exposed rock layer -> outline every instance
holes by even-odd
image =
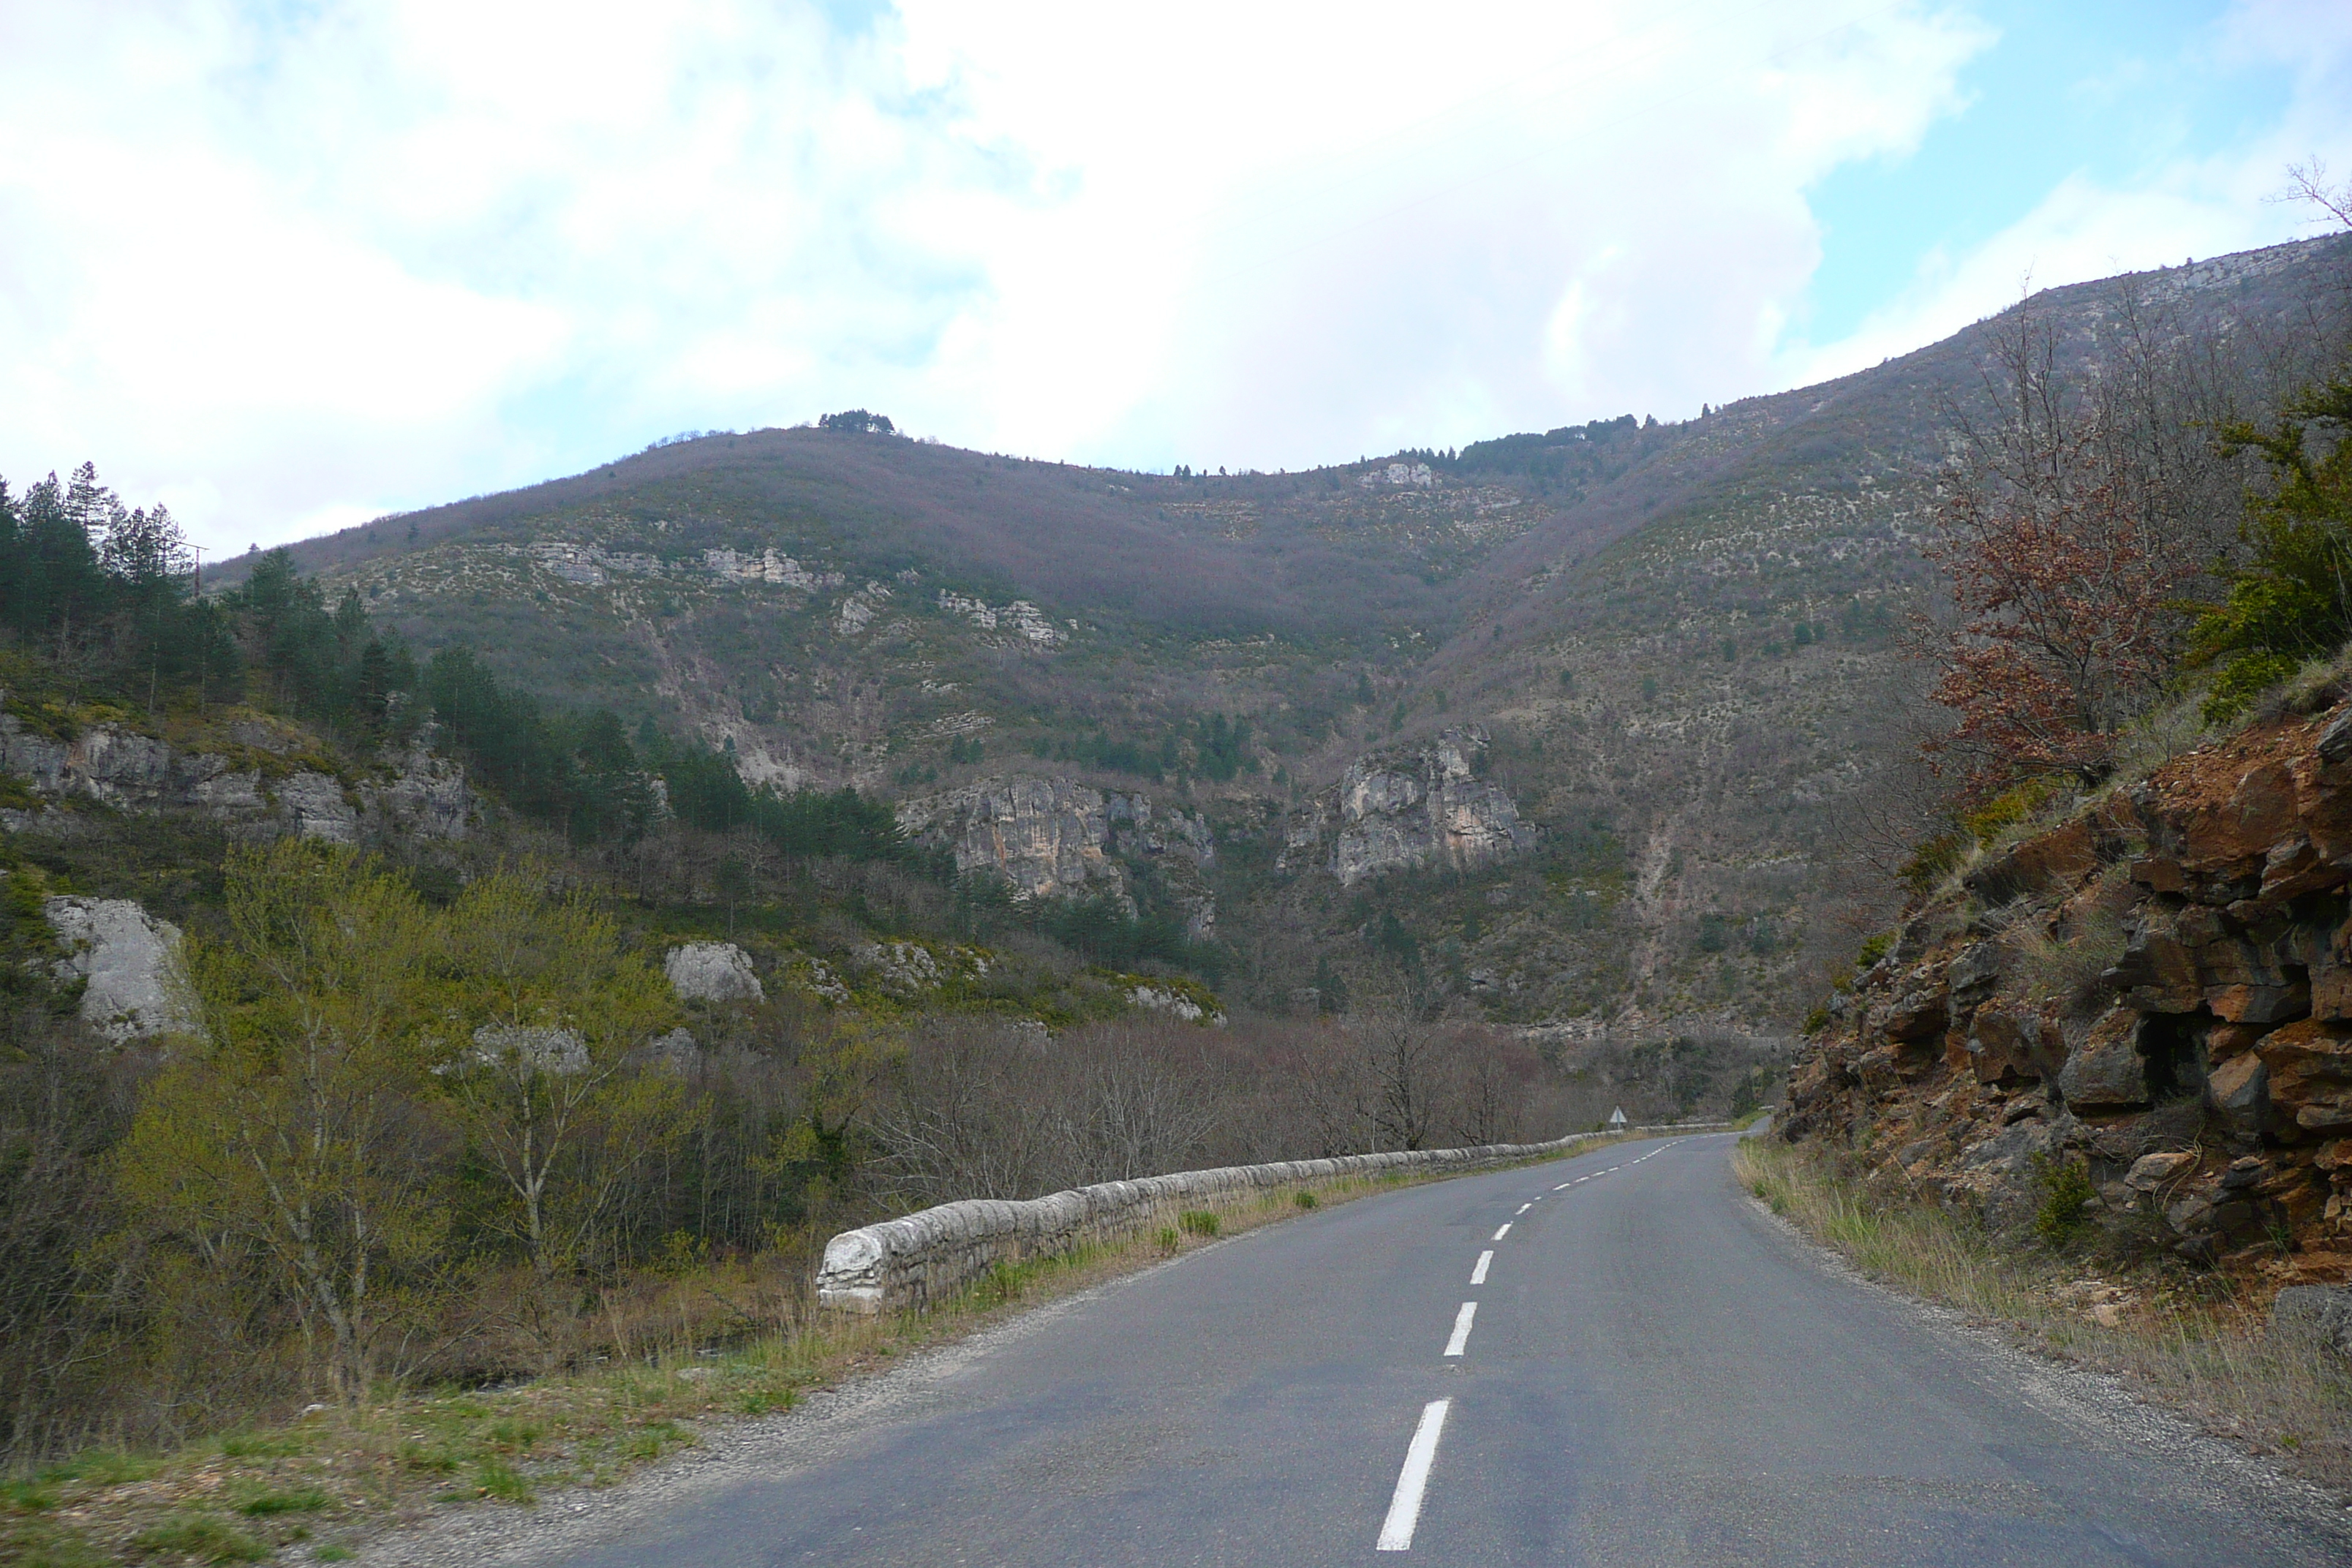
[[[273,728],[257,720],[239,725],[234,751],[186,750],[118,724],[94,724],[66,740],[32,731],[15,716],[0,711],[0,770],[24,777],[37,795],[57,802],[80,800],[133,813],[186,812],[265,834],[286,833],[347,845],[392,832],[435,838],[463,837],[476,808],[460,766],[419,746],[388,768],[351,784],[295,760],[280,760],[286,743]],[[70,816],[46,809],[1,813],[10,831],[67,829]]]
[[[1469,727],[1444,731],[1429,748],[1401,763],[1358,760],[1289,831],[1283,863],[1294,866],[1329,842],[1328,868],[1346,887],[1388,871],[1432,867],[1465,871],[1532,850],[1538,838],[1534,826],[1521,820],[1508,791],[1477,777],[1477,763],[1488,745],[1486,731]]]
[[[1215,859],[1214,836],[1203,817],[1180,810],[1158,809],[1144,792],[1101,791],[1063,777],[994,779],[899,805],[898,821],[912,837],[950,849],[958,872],[994,871],[1023,899],[1108,892],[1126,900],[1129,895],[1129,862],[1152,864],[1186,913],[1190,936],[1202,940],[1213,930],[1214,905],[1202,874]]]
[[[1836,1140],[1885,1178],[1983,1207],[1997,1223],[2021,1223],[2053,1202],[2053,1171],[2080,1163],[2097,1191],[2088,1211],[2103,1224],[2193,1258],[2293,1279],[2340,1279],[2352,1273],[2352,709],[2260,727],[2165,765],[2142,785],[2108,792],[2063,824],[1980,861],[1953,891],[1913,913],[1888,953],[1832,1006],[1830,1024],[1794,1067],[1783,1136]]]

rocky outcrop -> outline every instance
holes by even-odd
[[[2352,1278],[2352,709],[2314,719],[2268,724],[2167,764],[2144,784],[2088,802],[2070,820],[1980,860],[1948,895],[1913,912],[1890,952],[1830,1008],[1830,1022],[1793,1069],[1782,1136],[1834,1140],[1885,1180],[1979,1206],[1997,1223],[2016,1223],[2052,1200],[2053,1169],[2079,1165],[2097,1191],[2088,1211],[2102,1224],[2195,1258],[2295,1282]]]
[[[54,896],[44,902],[44,913],[66,954],[51,965],[57,980],[84,982],[78,1016],[95,1031],[120,1044],[153,1037],[195,1033],[197,1026],[180,965],[182,933],[173,924],[152,918],[136,901]]]
[[[0,771],[24,777],[35,795],[60,803],[80,799],[131,813],[185,812],[263,834],[282,833],[348,845],[394,833],[446,839],[465,837],[477,809],[460,766],[418,745],[394,764],[352,784],[304,763],[299,736],[258,717],[232,725],[228,744],[217,750],[188,750],[115,723],[89,724],[68,740],[35,730],[12,714],[0,710]],[[69,829],[70,814],[47,809],[0,812],[0,824],[14,832]]]
[[[1139,1010],[1167,1014],[1188,1023],[1201,1023],[1222,1027],[1227,1021],[1224,1013],[1215,1010],[1213,1002],[1206,1004],[1175,985],[1144,984],[1130,987],[1128,994],[1130,1005]]]
[[[1478,765],[1489,742],[1484,730],[1469,727],[1444,731],[1431,746],[1402,763],[1360,760],[1348,768],[1339,784],[1290,826],[1280,864],[1286,869],[1301,868],[1328,848],[1327,866],[1345,887],[1391,870],[1436,867],[1462,871],[1526,853],[1537,844],[1536,827],[1521,819],[1508,792],[1478,777]]]
[[[698,942],[670,950],[665,959],[665,973],[677,999],[688,1002],[723,1003],[740,1001],[757,1003],[765,1001],[764,989],[743,949],[734,943]]]
[[[911,998],[942,984],[947,973],[931,951],[921,942],[900,941],[861,945],[852,955],[861,973],[870,984],[891,994]]]
[[[1031,777],[992,780],[898,805],[898,821],[911,837],[950,849],[958,872],[994,871],[1023,899],[1108,892],[1126,899],[1129,892],[1127,860],[1143,860],[1160,870],[1171,894],[1184,909],[1192,939],[1202,940],[1213,931],[1214,905],[1201,873],[1215,860],[1214,837],[1205,819],[1195,814],[1159,809],[1143,792],[1101,791],[1068,779]]]
[[[2322,1345],[2342,1356],[2352,1357],[2352,1289],[2338,1286],[2305,1285],[2284,1288],[2273,1302],[2272,1318],[2273,1331],[2291,1341]]]
[[[592,1062],[585,1039],[571,1029],[549,1026],[484,1025],[473,1031],[470,1064],[513,1076],[541,1074],[558,1077],[576,1076],[587,1071]]]

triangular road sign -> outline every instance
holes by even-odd
[[[1612,1127],[1622,1127],[1627,1124],[1628,1120],[1621,1106],[1613,1110],[1607,1122]]]

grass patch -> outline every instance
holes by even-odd
[[[220,1520],[208,1515],[189,1514],[176,1516],[142,1530],[131,1539],[133,1551],[148,1555],[177,1555],[207,1563],[251,1563],[265,1560],[271,1552],[267,1545]]]
[[[266,1492],[241,1504],[238,1511],[251,1517],[267,1517],[284,1514],[322,1511],[334,1507],[334,1500],[321,1489],[311,1487],[293,1490]]]
[[[524,1505],[535,1503],[536,1496],[528,1478],[504,1458],[491,1455],[479,1461],[473,1479],[478,1495],[507,1502]]]
[[[297,1437],[283,1435],[261,1436],[247,1433],[225,1436],[219,1446],[224,1456],[235,1458],[261,1458],[290,1457],[304,1452],[305,1445]]]
[[[2270,1336],[2263,1309],[2231,1293],[2221,1279],[2158,1263],[2108,1281],[2084,1279],[2084,1260],[2067,1244],[2079,1227],[2088,1179],[2073,1164],[2054,1164],[2040,1172],[2044,1194],[2035,1227],[2044,1245],[1997,1237],[1969,1216],[1867,1189],[1837,1169],[1822,1151],[1750,1139],[1736,1146],[1732,1169],[1748,1192],[1874,1279],[2000,1329],[2027,1351],[2124,1376],[2140,1394],[2167,1405],[2340,1493],[2352,1491],[2352,1367],[2323,1349]]]

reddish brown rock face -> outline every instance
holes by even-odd
[[[2118,1005],[2098,1019],[2071,1047],[2058,1077],[2058,1088],[2069,1107],[2088,1115],[2144,1108],[2151,1099],[2147,1060],[2138,1046],[2143,1015]]]
[[[2208,1100],[2215,1113],[2229,1131],[2245,1138],[2260,1135],[2269,1120],[2268,1068],[2260,1056],[2250,1051],[2231,1058],[2214,1068],[2208,1078]]]
[[[2080,1161],[2131,1224],[2160,1220],[2176,1249],[2191,1258],[2318,1279],[2352,1271],[2352,727],[2350,709],[2319,720],[2264,725],[2168,763],[2141,786],[2111,792],[2063,824],[1979,864],[1944,905],[1919,909],[1906,924],[1902,963],[1874,972],[1793,1071],[1784,1128],[1791,1137],[1832,1134],[1867,1165],[1901,1165],[1904,1183],[1978,1205],[1999,1224],[2032,1211],[2037,1158]],[[2056,967],[2039,955],[2113,938],[2122,925],[2121,954]],[[2324,756],[2316,742],[2334,719],[2346,737]]]
[[[2270,1100],[2274,1112],[2272,1132],[2284,1141],[2329,1134],[2352,1125],[2352,1026],[2307,1018],[2284,1026],[2265,1037],[2255,1050],[2268,1070]]]

